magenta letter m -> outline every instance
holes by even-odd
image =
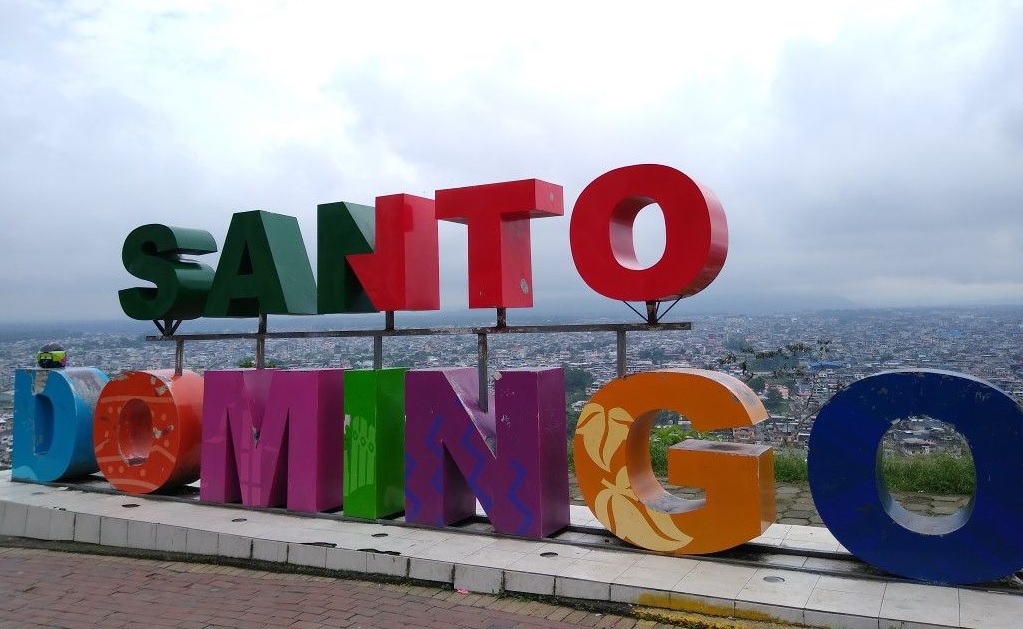
[[[285,505],[290,510],[316,512],[340,507],[342,499],[343,449],[343,369],[285,371],[269,370],[243,370],[209,371],[205,373],[202,442],[200,500],[208,502],[241,502],[248,506],[271,507]]]

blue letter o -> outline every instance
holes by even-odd
[[[819,412],[809,439],[808,469],[810,488],[822,520],[842,545],[859,558],[889,573],[931,582],[955,584],[979,583],[1001,578],[1023,568],[1023,491],[1020,487],[1021,457],[1023,453],[1023,411],[1010,396],[986,382],[961,374],[934,370],[908,371],[885,372],[862,379],[835,395]],[[964,435],[972,451],[976,474],[976,490],[970,503],[950,516],[930,517],[912,513],[893,500],[880,472],[880,442],[894,421],[920,415],[944,421]]]

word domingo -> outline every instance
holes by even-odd
[[[169,370],[128,372],[111,380],[94,368],[20,370],[16,373],[13,478],[44,483],[99,470],[115,488],[130,494],[166,491],[199,478],[201,501],[316,512],[342,508],[347,516],[378,519],[403,512],[406,521],[440,528],[473,515],[478,499],[497,532],[530,537],[547,536],[569,524],[568,467],[565,447],[564,386],[562,369],[509,370],[499,373],[488,413],[480,410],[476,369],[404,370],[233,370],[175,375]],[[894,574],[935,582],[975,583],[1003,577],[1023,566],[1017,523],[1023,521],[1023,500],[1015,482],[1016,455],[1023,446],[1023,412],[1007,394],[975,378],[941,371],[887,372],[862,379],[834,396],[820,412],[809,439],[810,486],[821,517],[840,543],[863,560]],[[658,370],[609,381],[584,406],[574,438],[574,461],[582,495],[600,522],[621,539],[650,550],[674,554],[714,553],[759,536],[775,518],[772,451],[766,446],[688,440],[669,449],[669,483],[705,488],[703,500],[685,500],[669,495],[652,475],[649,450],[650,428],[657,409],[683,412],[699,431],[750,426],[768,417],[759,399],[744,383],[726,374],[700,370]],[[877,468],[879,445],[892,420],[924,414],[950,423],[969,440],[977,472],[976,491],[969,505],[951,516],[929,518],[908,512],[892,499]]]
[[[191,319],[201,317],[251,317],[263,314],[311,314],[438,309],[439,305],[438,219],[466,224],[468,233],[469,304],[471,308],[531,307],[533,302],[530,244],[530,219],[564,214],[562,187],[533,179],[437,190],[435,200],[404,194],[377,197],[374,208],[342,201],[317,206],[317,276],[315,280],[296,218],[262,211],[241,212],[233,215],[217,270],[182,256],[215,253],[218,245],[207,231],[152,224],[136,228],[125,240],[122,252],[123,267],[133,275],[156,284],[155,288],[132,288],[119,291],[121,307],[129,317],[142,320]],[[662,165],[634,165],[613,170],[598,177],[583,190],[574,206],[570,227],[570,245],[576,268],[586,283],[602,296],[625,301],[653,301],[695,294],[710,284],[721,270],[727,254],[727,225],[723,209],[715,196],[683,173]],[[648,268],[637,263],[632,230],[638,211],[655,202],[662,208],[665,224],[665,249],[659,261]]]

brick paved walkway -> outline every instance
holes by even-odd
[[[672,625],[609,614],[600,614],[518,598],[459,593],[443,589],[268,572],[213,565],[82,554],[30,548],[0,547],[0,628],[56,628],[75,629],[141,627],[188,629],[235,629],[282,628],[299,629],[355,627],[391,629],[466,627],[471,628],[641,627],[664,628]]]

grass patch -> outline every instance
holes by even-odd
[[[943,453],[911,456],[887,454],[882,458],[882,475],[890,491],[970,495],[975,491],[975,472],[972,457]],[[778,483],[807,483],[808,479],[805,454],[799,451],[775,451],[775,478]]]
[[[920,492],[939,495],[948,494],[970,495],[975,492],[975,471],[972,459],[969,455],[960,456],[946,453],[909,456],[888,454],[882,458],[882,473],[889,490],[901,492]],[[717,439],[714,435],[698,434],[673,427],[653,429],[650,440],[651,464],[655,474],[661,477],[667,476],[667,451],[669,447],[689,437]],[[775,478],[777,483],[808,483],[808,477],[805,451],[797,450],[775,450]],[[574,475],[573,450],[569,442],[568,452],[570,469]]]
[[[783,483],[808,483],[807,465],[805,453],[797,451],[776,451],[774,460],[775,476],[776,482]]]
[[[971,456],[958,456],[943,453],[910,456],[884,456],[882,462],[882,472],[889,491],[920,492],[938,494],[959,494],[968,495],[974,493],[975,485],[975,470]]]

